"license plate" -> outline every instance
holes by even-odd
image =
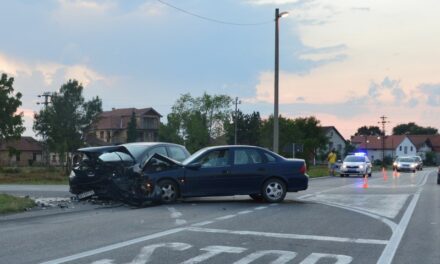
[[[92,190],[86,192],[84,192],[77,195],[78,199],[83,199],[94,195],[96,193]]]

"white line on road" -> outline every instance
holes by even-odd
[[[224,220],[229,219],[237,216],[235,215],[228,215],[224,216],[221,217],[215,218],[217,220]]]
[[[245,231],[240,231],[220,229],[200,228],[192,227],[188,227],[187,231],[199,232],[214,233],[226,234],[243,235],[258,236],[276,238],[294,239],[309,240],[327,241],[336,242],[350,243],[367,244],[374,244],[385,245],[389,242],[387,240],[367,239],[353,238],[336,237],[328,236],[304,235],[297,234],[275,233],[267,232]]]
[[[254,208],[254,210],[262,210],[267,208],[267,206],[262,206]]]
[[[425,173],[425,177],[418,190],[414,195],[409,205],[395,231],[394,231],[389,243],[387,245],[383,251],[377,263],[380,264],[387,264],[391,263],[407,227],[414,211],[421,193],[423,187],[426,183],[430,172]]]
[[[215,222],[213,221],[203,221],[205,222],[201,222],[190,225],[193,226],[202,226],[207,225]]]
[[[106,246],[96,249],[87,251],[69,256],[49,261],[40,264],[58,264],[76,260],[98,254],[103,253],[124,247],[142,242],[173,234],[183,231],[186,228],[175,228],[169,230],[149,235],[130,240]]]
[[[254,211],[246,210],[244,211],[238,212],[237,214],[241,215],[251,213]]]

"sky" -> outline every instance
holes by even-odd
[[[275,8],[289,12],[289,16],[280,18],[280,50],[279,111],[282,116],[293,118],[314,116],[325,126],[335,126],[347,140],[362,126],[379,126],[380,116],[388,116],[387,134],[398,124],[411,122],[440,129],[440,21],[438,17],[440,0],[356,0],[129,0],[0,0],[3,12],[0,18],[2,40],[0,44],[0,72],[15,78],[14,90],[23,94],[20,111],[24,113],[26,136],[33,136],[33,113],[41,109],[39,94],[56,91],[71,78],[82,82],[86,101],[97,95],[103,100],[103,110],[134,107],[139,108],[152,107],[162,114],[164,123],[173,103],[183,94],[188,93],[195,97],[204,94],[226,94],[242,101],[238,108],[246,114],[257,110],[264,118],[273,113],[274,73],[274,24]]]

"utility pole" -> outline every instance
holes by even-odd
[[[234,123],[234,145],[237,145],[237,124],[238,108],[238,104],[241,104],[241,101],[237,99],[239,98],[237,96],[235,99],[235,106]]]
[[[273,151],[277,153],[279,152],[279,20],[280,18],[288,15],[288,12],[282,12],[280,13],[278,7],[275,10],[275,52],[274,87],[274,117],[273,140]]]
[[[42,135],[43,141],[43,156],[44,162],[46,165],[47,167],[49,164],[49,153],[47,145],[47,139],[45,134]],[[40,104],[43,105],[45,109],[49,104],[50,103],[49,98],[53,97],[53,93],[49,92],[44,92],[40,95],[38,95],[39,98],[44,97],[44,101],[42,102],[38,102],[35,104],[40,105]]]
[[[390,122],[385,119],[389,118],[384,115],[380,117],[381,121],[377,123],[380,124],[382,124],[382,134],[383,132],[382,139],[382,165],[385,166],[384,162],[385,154],[385,140],[386,134],[385,125]]]
[[[38,98],[44,97],[44,102],[37,102],[37,105],[43,104],[46,108],[49,103],[49,98],[53,97],[52,96],[52,93],[48,92],[44,92],[43,94],[37,96],[40,97]]]

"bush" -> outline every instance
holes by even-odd
[[[21,170],[17,167],[5,167],[7,168],[3,168],[2,167],[1,172],[5,173],[9,173],[16,174],[21,172]]]
[[[436,153],[434,152],[427,152],[425,156],[425,159],[424,164],[429,166],[436,165],[437,161],[436,163]]]

